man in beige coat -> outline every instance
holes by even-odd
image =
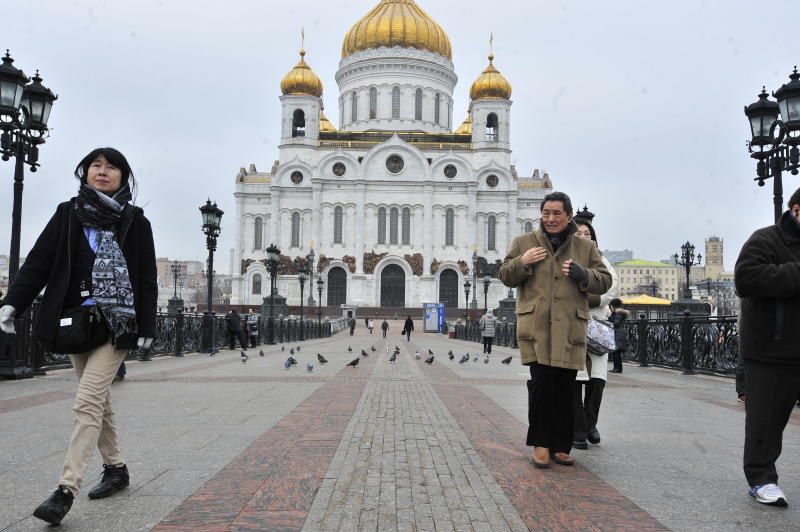
[[[545,196],[541,206],[541,223],[536,230],[515,238],[498,274],[505,285],[518,288],[517,301],[517,336],[522,363],[530,367],[531,378],[528,382],[529,400],[529,425],[527,445],[534,446],[533,462],[536,467],[549,467],[551,458],[559,464],[570,465],[574,463],[569,454],[572,447],[573,417],[572,384],[578,371],[585,366],[587,325],[589,318],[587,293],[605,293],[611,285],[612,279],[597,248],[591,240],[573,237],[576,227],[572,220],[573,211],[570,198],[562,192],[554,192]]]

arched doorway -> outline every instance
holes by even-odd
[[[405,272],[399,265],[392,264],[385,267],[381,273],[381,307],[405,307]]]
[[[340,267],[334,267],[328,272],[327,295],[327,306],[333,306],[340,305],[346,303],[347,295],[347,275],[344,269]]]
[[[439,303],[444,303],[446,308],[458,308],[458,275],[454,270],[449,268],[442,271],[439,280]]]

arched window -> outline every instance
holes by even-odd
[[[394,86],[392,90],[392,118],[400,118],[400,86]]]
[[[356,91],[352,91],[351,96],[351,122],[356,122],[358,118],[358,96]]]
[[[300,247],[300,212],[293,212],[291,219],[291,247]]]
[[[378,244],[386,244],[386,210],[384,207],[380,207],[378,211]]]
[[[262,278],[260,274],[254,274],[252,280],[252,295],[260,295],[262,292]]]
[[[447,208],[445,215],[445,245],[454,245],[454,212],[452,208]]]
[[[491,142],[495,142],[499,141],[498,120],[496,113],[490,113],[487,118],[486,127],[486,137],[487,141]]]
[[[487,250],[496,250],[496,220],[495,216],[489,216],[487,220]]]
[[[411,212],[410,208],[404,208],[402,211],[402,239],[401,241],[403,245],[410,245],[410,232]]]
[[[375,87],[371,87],[369,93],[369,118],[374,120],[377,116],[377,90]]]
[[[422,120],[422,89],[418,88],[415,92],[415,120]]]
[[[435,106],[434,113],[435,115],[434,120],[437,125],[440,123],[440,113],[441,97],[439,93],[436,93],[435,100]]]
[[[389,229],[390,237],[390,244],[394,245],[398,244],[398,209],[393,207],[390,211]]]
[[[298,109],[293,112],[292,133],[292,137],[305,137],[305,116],[303,110]]]
[[[254,237],[253,248],[256,250],[262,249],[262,230],[263,222],[261,217],[257,217],[255,220],[254,229]]]
[[[343,210],[341,206],[337,206],[334,210],[334,243],[342,244],[342,236],[343,214]]]
[[[525,233],[528,233],[532,231],[532,222],[528,221],[525,224],[524,229]]]

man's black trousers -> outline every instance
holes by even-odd
[[[800,367],[792,367],[759,363],[746,359],[744,365],[747,385],[745,406],[746,410],[743,467],[748,483],[751,487],[771,483],[777,483],[778,479],[775,463],[781,453],[783,432],[800,393]]]
[[[529,427],[526,442],[527,446],[548,447],[552,453],[558,452],[569,453],[572,447],[574,410],[573,405],[573,384],[578,371],[533,363],[530,366],[531,379],[527,381],[529,402]]]

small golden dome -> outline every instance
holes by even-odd
[[[336,132],[336,129],[324,114],[324,105],[320,110],[320,132]]]
[[[494,57],[491,53],[488,57],[489,64],[479,77],[473,83],[470,89],[470,97],[472,100],[489,98],[498,99],[509,99],[512,92],[512,88],[510,83],[506,79],[492,64]]]
[[[300,54],[301,58],[297,65],[282,79],[280,86],[282,94],[287,95],[313,95],[321,98],[323,91],[323,86],[321,81],[317,75],[311,70],[304,60],[305,50],[300,49]]]
[[[467,118],[463,122],[455,131],[454,134],[461,135],[472,135],[472,121],[471,114],[468,114]]]
[[[394,47],[413,48],[430,51],[452,60],[452,50],[449,38],[443,29],[412,0],[383,0],[353,26],[345,36],[342,48],[342,59],[356,52],[381,47]]]

